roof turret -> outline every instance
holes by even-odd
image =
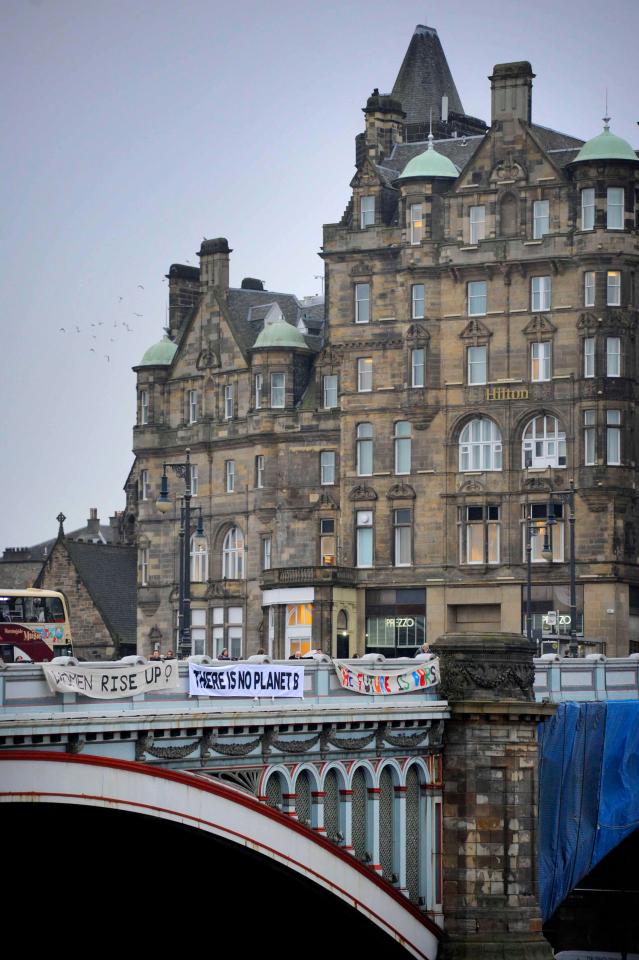
[[[177,349],[176,343],[165,336],[162,340],[150,347],[145,353],[140,363],[140,366],[152,365],[154,366],[165,365],[167,366],[171,364]]]
[[[264,349],[279,349],[308,351],[309,348],[301,332],[286,321],[280,311],[280,316],[275,322],[266,323],[263,329],[258,336],[253,346],[253,350]]]
[[[609,117],[604,117],[604,130],[598,135],[585,143],[577,155],[573,163],[605,160],[639,162],[639,158],[628,142],[610,132]]]
[[[428,149],[412,158],[408,163],[398,178],[398,182],[410,179],[437,178],[444,178],[457,179],[459,172],[452,160],[435,150],[433,144],[432,132],[428,138]]]

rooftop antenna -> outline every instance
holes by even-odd
[[[608,132],[610,128],[610,118],[608,108],[608,91],[606,87],[605,92],[605,116],[603,117],[604,127],[604,131]]]
[[[433,144],[432,121],[432,106],[430,109],[429,131],[428,140],[428,149],[431,150],[433,149]]]

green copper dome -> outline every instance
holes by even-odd
[[[610,132],[609,126],[606,122],[602,133],[585,143],[573,162],[581,162],[607,160],[618,160],[639,162],[636,154],[628,142]]]
[[[457,179],[459,172],[454,163],[448,158],[434,149],[432,141],[432,135],[430,135],[427,150],[411,159],[398,179],[399,181],[411,178],[450,178]]]
[[[171,365],[178,346],[166,336],[162,340],[149,348],[145,353],[141,361],[140,366],[145,365]]]
[[[253,345],[253,349],[290,349],[309,350],[303,335],[283,318],[275,322],[265,325]]]

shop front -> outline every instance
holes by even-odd
[[[365,627],[365,648],[367,653],[380,653],[387,657],[413,656],[426,639],[426,598],[424,589],[386,588],[366,591]]]

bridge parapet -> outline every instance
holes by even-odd
[[[575,659],[541,658],[535,660],[535,699],[539,702],[548,701],[552,703],[617,700],[639,700],[639,655],[634,654],[627,658],[607,658],[601,655]]]

